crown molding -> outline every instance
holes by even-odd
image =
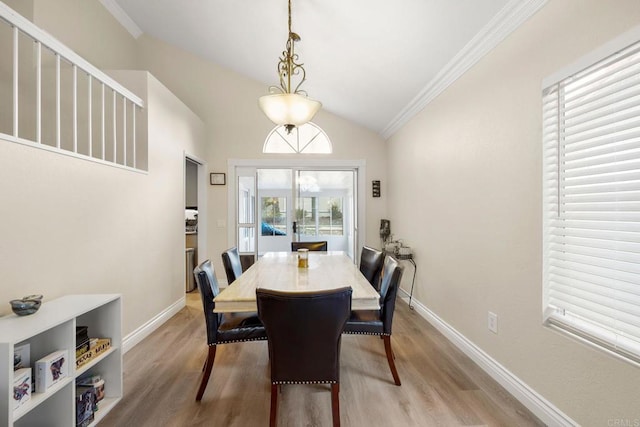
[[[136,39],[140,37],[144,33],[141,29],[121,7],[115,0],[100,0],[100,2],[127,31]]]
[[[480,30],[477,35],[459,51],[436,76],[432,81],[427,84],[390,122],[380,133],[385,140],[389,138],[418,113],[424,109],[429,103],[445,90],[511,33],[546,4],[547,0],[511,0],[487,25]]]

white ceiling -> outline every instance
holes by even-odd
[[[307,80],[302,87],[313,98],[322,102],[324,109],[378,132],[386,137],[431,99],[472,64],[469,59],[477,60],[547,0],[292,0],[292,29],[300,35],[302,40],[296,47],[307,73]],[[276,67],[287,38],[287,0],[132,0],[101,0],[122,23],[127,17],[145,33],[203,57],[263,83],[267,94],[267,86],[279,84]]]

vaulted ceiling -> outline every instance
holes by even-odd
[[[540,7],[545,0],[292,0],[292,28],[302,39],[296,48],[307,71],[307,80],[303,86],[311,98],[321,101],[325,109],[388,137],[400,126]],[[287,38],[287,0],[128,0],[100,0],[134,35],[140,31],[264,83],[266,95],[268,86],[278,84],[276,65]]]

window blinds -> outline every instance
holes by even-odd
[[[544,313],[546,321],[636,362],[640,362],[640,42],[629,47],[543,90],[544,198]]]

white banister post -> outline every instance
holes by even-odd
[[[18,88],[19,58],[18,54],[19,44],[19,30],[15,25],[13,28],[13,114],[13,136],[18,138],[19,120],[19,115]]]
[[[117,122],[116,111],[117,113],[116,104],[116,93],[115,89],[112,89],[112,97],[113,115],[112,113],[113,121],[113,130],[112,134],[113,136],[113,163],[117,163]]]
[[[91,74],[87,74],[88,78],[88,145],[89,143],[88,152],[90,157],[94,156],[93,155],[92,145],[92,131],[93,127],[92,125],[93,121],[92,106],[93,101],[92,98],[92,78]]]
[[[137,150],[136,141],[136,108],[137,108],[135,104],[132,104],[132,124],[133,146],[133,166],[135,169],[137,165],[136,160],[136,148]]]
[[[76,154],[78,151],[78,131],[77,108],[77,67],[74,63],[72,66],[73,72],[73,150]]]
[[[101,135],[102,151],[101,156],[104,161],[106,158],[106,143],[105,138],[106,140],[105,129],[106,125],[105,120],[105,108],[106,110],[105,101],[105,85],[103,82],[101,85],[101,106],[102,104],[101,113]]]
[[[123,96],[123,150],[123,165],[127,166],[127,142],[126,133],[127,125],[126,127],[127,119],[126,113],[127,109],[126,107],[127,99],[127,98]]]
[[[41,144],[42,140],[42,45],[40,42],[36,42],[36,56],[37,54],[36,62],[36,142]]]
[[[56,53],[56,84],[55,86],[56,100],[56,147],[59,149],[61,146],[61,112],[60,89],[60,55]]]

